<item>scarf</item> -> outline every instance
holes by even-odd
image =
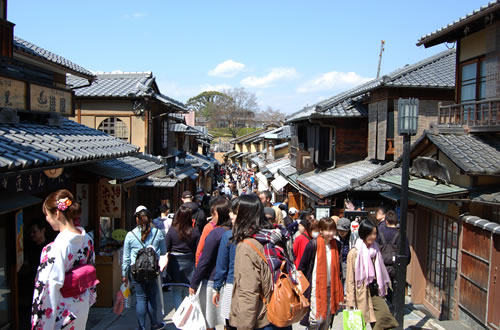
[[[262,229],[252,236],[255,239],[264,247],[264,255],[266,258],[269,266],[273,275],[273,283],[276,282],[280,274],[280,268],[283,261],[286,261],[286,270],[290,278],[293,282],[297,283],[297,277],[295,265],[286,257],[285,249],[282,247],[286,245],[286,241],[290,239],[290,235],[283,226],[279,226],[274,229]]]
[[[322,236],[318,236],[317,241],[317,248],[316,279],[316,305],[317,311],[316,318],[326,320],[327,316],[327,262],[326,243]],[[339,251],[335,239],[330,242],[331,251],[330,288],[330,311],[333,316],[338,309],[339,305],[344,299],[343,287],[340,278],[340,274]]]
[[[362,239],[358,239],[355,246],[358,251],[355,266],[355,279],[358,287],[364,284],[367,286],[376,278],[379,289],[379,295],[382,297],[386,296],[387,292],[387,288],[389,288],[391,282],[387,271],[383,262],[383,259],[376,241],[368,248]],[[372,261],[375,257],[375,262]]]

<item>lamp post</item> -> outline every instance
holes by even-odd
[[[395,269],[396,273],[395,286],[393,298],[393,304],[395,307],[395,317],[399,324],[399,328],[403,330],[404,318],[405,295],[406,279],[406,271],[408,262],[408,258],[406,249],[407,243],[407,222],[408,200],[409,166],[410,168],[410,136],[416,135],[418,126],[418,117],[419,99],[404,99],[400,98],[398,101],[398,134],[403,136],[403,159],[402,170],[401,191],[400,206],[401,214],[400,218],[399,253],[396,259]]]

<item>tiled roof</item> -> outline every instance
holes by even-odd
[[[401,175],[402,175],[402,172],[401,167],[396,167],[398,168],[393,168],[388,171],[378,175],[374,178],[368,181],[353,189],[355,191],[377,191],[379,192],[388,191],[392,188],[389,185],[384,183],[379,180],[390,176]]]
[[[447,25],[433,32],[421,37],[418,42],[417,46],[431,42],[438,38],[443,36],[457,29],[462,28],[474,21],[488,15],[493,12],[500,9],[500,1],[496,0],[489,3],[474,11]]]
[[[447,88],[450,89],[455,87],[455,49],[450,49],[432,56],[412,65],[407,65],[389,74],[362,84],[354,88],[301,110],[291,115],[287,118],[287,122],[291,122],[311,117],[358,117],[367,116],[367,111],[366,106],[362,104],[362,99],[365,94],[371,91],[384,86],[393,87]]]
[[[137,152],[138,147],[106,134],[102,132],[63,118],[61,127],[48,126],[40,123],[21,120],[19,124],[0,124],[0,173],[41,167],[62,165],[100,159],[125,156]]]
[[[276,150],[281,149],[289,146],[287,145],[289,144],[288,142],[284,142],[284,143],[279,144],[274,147],[275,149]]]
[[[381,168],[384,165],[377,163],[365,160],[353,163],[337,168],[318,173],[310,172],[299,176],[297,180],[300,184],[319,197],[324,198],[350,189],[352,180],[355,179],[359,179]]]
[[[161,171],[158,172],[153,174],[146,179],[138,181],[136,185],[146,187],[163,188],[173,188],[179,181],[175,176],[175,174],[172,178],[171,176],[167,175]]]
[[[90,86],[84,87],[81,86],[87,85],[87,81],[73,75],[67,75],[67,84],[74,88],[82,87],[74,90],[77,97],[106,97],[133,98],[142,97],[147,95],[151,96],[161,102],[174,105],[182,110],[186,109],[184,104],[163,94],[155,92],[152,87],[155,79],[151,72],[113,72],[109,73],[97,73],[95,79]]]
[[[18,51],[40,58],[58,65],[70,70],[76,73],[78,73],[90,78],[94,75],[92,72],[68,60],[63,57],[53,53],[18,37],[14,35],[13,42],[14,50]]]
[[[434,197],[439,197],[461,195],[468,195],[468,189],[456,185],[450,184],[441,184],[432,180],[430,180],[412,176],[411,175],[408,184],[409,190],[413,191]],[[402,180],[402,175],[396,175],[394,176],[389,176],[379,179],[384,182],[388,183],[393,186],[400,187]]]
[[[500,174],[500,134],[491,133],[477,134],[432,134],[426,131],[426,136],[432,142],[463,171],[469,174],[482,175],[495,175]]]
[[[278,170],[280,168],[286,166],[290,164],[290,159],[285,157],[285,158],[280,159],[272,162],[265,165],[268,170],[274,175]]]
[[[292,134],[291,126],[290,125],[287,125],[283,126],[281,131],[278,134],[278,139],[284,139],[291,138]]]
[[[465,214],[460,216],[460,218],[467,223],[471,224],[482,229],[487,230],[495,234],[500,234],[500,224],[484,219],[471,215]]]
[[[475,202],[479,202],[493,204],[500,204],[500,192],[498,186],[497,188],[487,191],[482,191],[475,193],[471,193],[471,199]]]
[[[150,155],[136,155],[104,160],[85,166],[84,170],[98,175],[123,182],[131,180],[151,173],[160,170],[164,166],[158,158]]]

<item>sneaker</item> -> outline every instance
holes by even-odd
[[[151,329],[154,330],[163,330],[165,328],[165,324],[162,322],[160,323],[159,323],[154,326],[153,325]]]

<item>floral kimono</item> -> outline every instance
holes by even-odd
[[[78,227],[82,234],[65,231],[59,233],[54,241],[46,246],[42,251],[40,263],[35,281],[35,287],[32,308],[32,316],[31,321],[32,329],[43,329],[47,330],[58,329],[78,330],[85,329],[90,306],[94,304],[96,299],[96,291],[94,286],[77,297],[64,298],[59,291],[64,283],[66,273],[72,269],[85,264],[95,264],[95,257],[92,239],[86,234],[84,228]]]

